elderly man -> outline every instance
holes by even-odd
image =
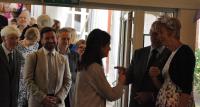
[[[71,29],[67,28],[63,28],[59,30],[58,33],[58,46],[57,48],[59,52],[60,53],[64,55],[68,58],[69,58],[69,63],[70,69],[72,76],[72,86],[70,90],[70,92],[66,99],[65,98],[65,103],[66,107],[73,107],[72,102],[73,97],[75,94],[75,86],[76,78],[77,70],[77,66],[79,59],[79,54],[75,52],[70,50],[69,47],[71,39],[71,35],[72,36],[70,32],[71,32]]]
[[[49,27],[44,27],[41,31],[41,42],[43,47],[36,52],[28,55],[26,60],[25,63],[25,70],[24,75],[25,79],[25,83],[27,86],[28,91],[30,94],[28,105],[30,107],[65,107],[64,102],[64,100],[68,93],[70,89],[71,83],[71,77],[68,59],[61,54],[59,53],[55,50],[57,42],[56,34],[55,30]]]
[[[37,22],[37,23],[40,29],[42,29],[44,27],[51,27],[53,25],[53,21],[51,17],[49,15],[43,14],[39,16],[38,15]]]
[[[17,103],[18,93],[20,68],[23,61],[24,60],[22,56],[15,48],[19,39],[20,31],[16,27],[10,26],[5,26],[1,31],[1,35],[3,42],[0,46],[0,86],[1,84],[0,93],[0,106],[3,107],[17,107]]]

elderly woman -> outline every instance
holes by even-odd
[[[26,28],[29,24],[30,20],[30,14],[28,10],[23,10],[19,16],[18,16],[17,20],[18,28],[20,29],[21,33],[25,27]],[[22,37],[21,39],[23,39]]]
[[[17,47],[16,47],[18,51],[20,51],[22,54],[25,59],[27,55],[34,52],[38,50],[39,45],[38,42],[40,38],[40,34],[38,28],[34,27],[28,27],[25,32],[25,38],[23,40],[19,41],[19,43]],[[26,88],[24,82],[23,75],[24,69],[24,65],[23,67],[22,65],[20,74],[19,91],[18,106],[19,107],[23,107],[27,105],[28,104],[27,101],[27,93]]]
[[[18,52],[15,48],[17,45],[19,39],[20,31],[16,27],[12,26],[5,26],[1,31],[1,35],[3,42],[0,46],[0,87],[1,85],[0,92],[0,106],[3,107],[17,107],[17,98],[18,92],[19,76],[21,64],[22,64],[24,59],[23,58],[19,51]]]
[[[191,107],[192,105],[193,98],[192,97],[193,78],[195,63],[195,57],[193,52],[191,48],[187,45],[183,44],[180,40],[180,33],[181,25],[178,19],[174,18],[164,17],[162,17],[157,20],[161,23],[159,27],[160,27],[160,31],[158,36],[159,36],[163,44],[172,51],[172,53],[168,59],[163,69],[162,74],[164,78],[164,84],[162,85],[157,97],[156,106],[159,107]],[[150,75],[153,80],[156,81],[157,76],[160,72],[158,68],[156,67],[151,67],[150,71]]]

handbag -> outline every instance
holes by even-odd
[[[172,79],[167,79],[169,80],[165,81],[163,85],[158,94],[156,102],[156,107],[177,107],[179,103],[180,94],[181,90],[179,90],[179,88],[175,85],[177,84],[175,84],[170,80]]]
[[[168,59],[163,69],[163,72],[162,72],[165,79],[165,80],[157,96],[156,105],[156,107],[178,107],[180,102],[180,99],[182,91],[180,87],[175,84],[171,79],[169,73],[169,66],[171,62],[172,58],[173,58],[177,51],[177,50],[173,52],[172,53]],[[189,100],[189,104],[185,106],[189,107],[193,107],[192,106],[194,103],[193,96],[191,93],[191,98]]]

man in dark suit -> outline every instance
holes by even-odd
[[[135,50],[135,52],[130,65],[127,70],[126,77],[127,80],[126,81],[127,84],[132,84],[131,91],[130,102],[129,107],[155,107],[155,98],[157,93],[159,89],[157,89],[150,77],[149,74],[149,68],[152,66],[157,66],[162,70],[163,67],[166,61],[170,54],[170,51],[163,46],[162,45],[159,38],[158,37],[159,31],[157,27],[158,21],[156,21],[152,24],[150,32],[151,40],[151,46],[150,46]],[[162,82],[162,78],[160,75],[159,77],[158,77]]]
[[[24,59],[21,54],[15,48],[17,44],[19,37],[20,33],[19,29],[16,28],[12,26],[5,26],[1,31],[1,35],[3,42],[0,46],[0,87],[1,85],[0,92],[0,106],[3,107],[17,107],[17,103],[19,82],[19,77],[21,65],[24,61]]]

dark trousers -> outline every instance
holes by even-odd
[[[70,103],[69,96],[68,94],[67,97],[65,99],[65,107],[70,107]]]

